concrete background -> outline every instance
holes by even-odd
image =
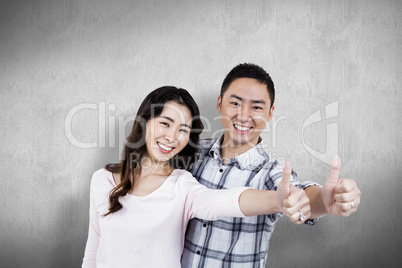
[[[272,156],[289,159],[301,180],[314,180],[323,184],[329,172],[329,166],[307,147],[325,154],[327,138],[342,159],[341,175],[355,179],[362,191],[362,203],[357,213],[347,218],[325,217],[314,227],[293,225],[287,218],[280,221],[272,238],[267,267],[395,267],[402,261],[401,214],[401,119],[402,1],[180,1],[6,1],[0,1],[0,99],[1,107],[0,202],[0,267],[79,267],[83,257],[88,225],[89,183],[93,172],[108,163],[118,161],[126,130],[124,121],[134,114],[147,93],[161,85],[175,85],[188,89],[199,104],[203,115],[213,122],[203,137],[215,136],[220,127],[215,106],[221,82],[230,69],[239,63],[252,62],[262,66],[272,75],[277,91],[275,122],[263,135]],[[331,103],[337,103],[337,117],[308,126],[303,131],[303,124],[310,116]],[[71,135],[79,142],[93,143],[94,148],[81,148],[72,142]],[[337,127],[338,137],[328,136],[328,122]]]

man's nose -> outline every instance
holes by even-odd
[[[250,117],[250,114],[248,105],[242,105],[239,109],[238,114],[238,118],[240,121],[241,122],[245,122],[249,121]]]

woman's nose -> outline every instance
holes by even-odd
[[[173,142],[172,143],[177,141],[178,140],[178,136],[175,132],[171,131],[167,133],[166,132],[165,139],[168,140],[169,142]]]

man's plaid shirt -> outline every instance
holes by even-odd
[[[188,224],[182,260],[182,267],[256,267],[265,267],[267,253],[271,236],[277,221],[282,215],[281,213],[256,216],[244,218],[227,218],[215,221],[207,221],[194,218]],[[192,173],[201,184],[213,189],[224,189],[236,187],[249,187],[266,190],[276,190],[281,179],[283,166],[279,165],[278,161],[271,161],[268,155],[264,150],[261,142],[248,151],[230,160],[226,165],[222,165],[219,150],[220,139],[215,140],[201,140],[201,146],[200,157],[194,166]],[[307,182],[302,183],[297,180],[296,173],[292,171],[291,183],[303,189],[317,183]],[[313,225],[316,220],[307,220],[306,224]]]

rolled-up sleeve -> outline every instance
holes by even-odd
[[[312,181],[308,181],[300,182],[297,177],[297,173],[292,169],[290,183],[303,190],[311,186],[317,186],[322,187],[321,185],[317,183]],[[270,177],[274,182],[274,190],[276,191],[279,184],[282,179],[282,177],[283,167],[280,167],[280,165],[276,165],[275,168],[272,169],[270,173]],[[316,219],[309,219],[304,222],[304,224],[311,225],[311,226],[315,224],[321,217],[320,217]]]

